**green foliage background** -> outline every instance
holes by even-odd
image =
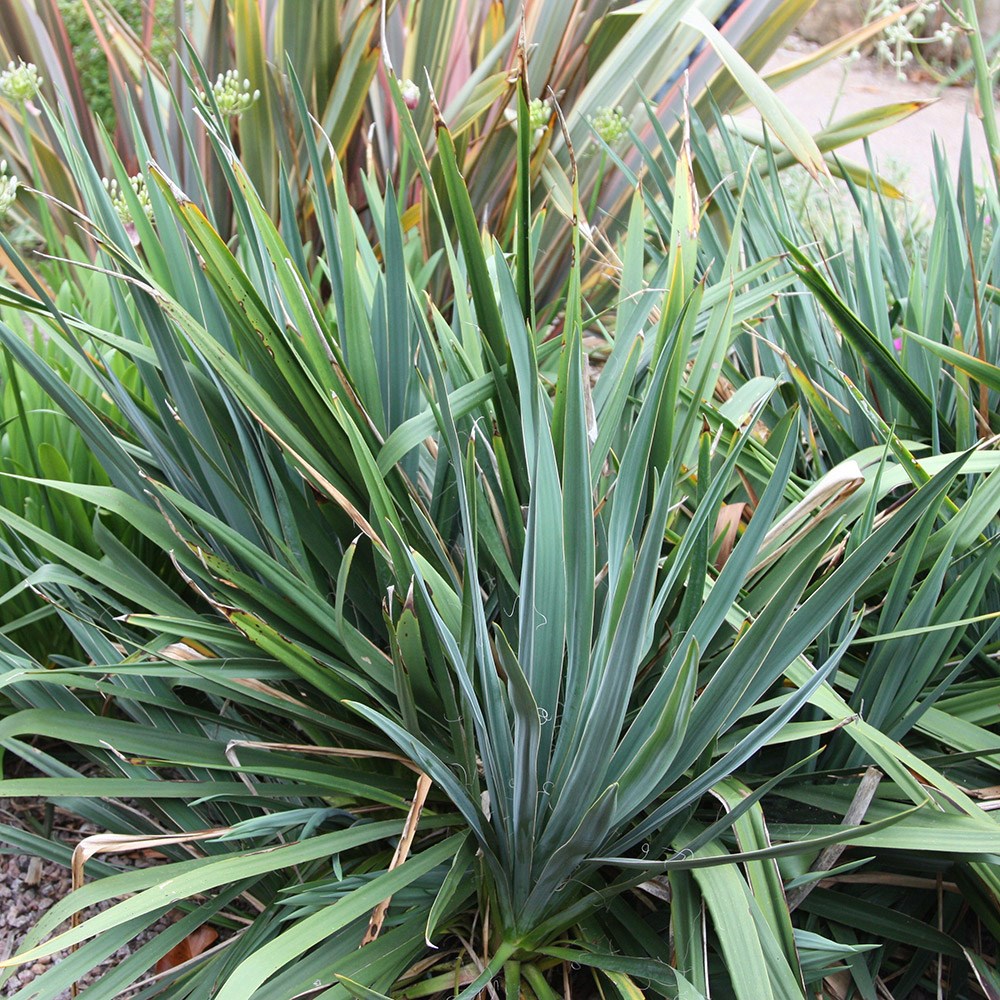
[[[96,117],[104,123],[109,132],[114,133],[117,121],[117,110],[111,93],[108,60],[104,49],[94,32],[91,20],[81,0],[57,0],[68,33],[84,94]],[[175,42],[173,1],[156,3],[156,19],[150,55],[157,62],[167,62],[173,51]],[[136,33],[141,35],[144,11],[148,5],[148,0],[110,0],[110,5]],[[99,10],[98,17],[104,17]]]

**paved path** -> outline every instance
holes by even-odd
[[[780,95],[792,112],[812,131],[828,124],[833,109],[835,120],[860,111],[892,103],[914,100],[937,100],[909,118],[872,136],[871,147],[878,162],[890,157],[908,168],[907,186],[912,197],[930,200],[934,135],[942,142],[954,170],[956,165],[967,117],[970,122],[974,162],[981,171],[987,171],[987,154],[981,123],[975,116],[974,91],[964,87],[949,88],[939,95],[934,84],[899,81],[893,71],[879,68],[872,60],[862,59],[849,69],[845,83],[841,65],[835,62],[824,66],[780,91]],[[776,69],[800,57],[809,47],[803,45],[801,52],[782,48],[766,69]],[[859,143],[843,148],[845,158],[864,163],[863,145]],[[752,110],[745,117],[754,117]]]

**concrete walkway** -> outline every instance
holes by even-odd
[[[934,84],[898,80],[893,70],[880,68],[873,60],[863,59],[851,65],[845,80],[841,63],[829,63],[781,90],[779,96],[806,127],[813,131],[828,125],[832,111],[834,121],[864,110],[894,103],[918,100],[931,100],[935,102],[901,122],[872,136],[870,142],[876,161],[885,164],[890,158],[908,169],[906,185],[910,197],[930,202],[933,165],[933,139],[935,135],[943,145],[953,170],[957,163],[967,116],[970,124],[974,161],[980,176],[985,177],[988,170],[987,151],[981,124],[976,115],[974,90],[964,87],[951,87],[939,95]],[[801,42],[797,49],[781,49],[764,72],[781,67],[801,57],[811,47]],[[861,142],[842,148],[845,159],[864,163],[864,151]],[[738,117],[755,118],[755,112],[750,111]]]

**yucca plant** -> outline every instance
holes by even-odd
[[[735,340],[793,279],[776,258],[745,260],[755,240],[739,216],[721,238],[697,198],[689,144],[682,143],[649,217],[663,224],[661,247],[648,241],[642,190],[635,195],[618,265],[615,319],[590,315],[580,279],[588,246],[576,228],[568,283],[552,324],[539,324],[529,177],[532,130],[525,78],[518,89],[518,192],[512,255],[481,230],[448,129],[439,122],[432,170],[395,80],[389,89],[441,232],[454,298],[441,304],[426,294],[429,261],[396,193],[365,184],[377,245],[369,242],[339,169],[311,195],[325,253],[313,256],[291,226],[278,231],[218,117],[207,125],[240,227],[232,247],[197,203],[142,149],[149,215],[132,186],[121,185],[128,230],[71,122],[48,120],[85,200],[120,327],[107,331],[55,304],[6,240],[29,295],[8,287],[1,297],[61,339],[122,415],[111,427],[4,325],[2,343],[72,420],[106,471],[110,485],[44,482],[49,491],[123,518],[172,560],[181,583],[173,587],[103,534],[99,559],[7,509],[2,521],[60,570],[58,591],[39,582],[85,654],[52,670],[0,635],[4,687],[22,710],[0,722],[0,746],[46,775],[3,783],[4,795],[48,795],[116,835],[75,851],[78,872],[101,876],[52,908],[5,967],[80,946],[15,997],[49,998],[167,912],[177,921],[81,995],[111,998],[143,974],[142,997],[473,996],[502,974],[507,996],[649,992],[665,996],[805,997],[842,960],[864,981],[866,947],[793,927],[777,862],[850,841],[877,855],[898,850],[962,856],[986,892],[994,888],[995,822],[941,772],[859,715],[832,681],[873,615],[857,599],[893,555],[917,560],[947,503],[961,504],[951,531],[993,531],[996,454],[953,453],[900,503],[886,462],[853,461],[816,483],[809,474],[806,423],[782,378],[760,376],[714,398]],[[841,731],[887,775],[868,824],[843,826],[828,806],[856,792],[858,768],[817,774],[812,749],[770,771],[783,746]],[[782,781],[795,776],[827,806],[809,830],[765,824]],[[182,967],[147,976],[156,960],[206,921],[224,933],[223,945]],[[168,858],[151,870],[121,872],[86,858],[142,843]],[[69,861],[69,851],[5,826],[8,846]],[[142,402],[108,361],[120,353],[140,373]],[[321,163],[302,92],[296,99],[310,163]],[[50,938],[68,916],[104,899],[114,906]],[[584,338],[598,331],[609,347],[591,358]],[[705,268],[703,242],[724,252]],[[105,347],[84,352],[78,330]]]

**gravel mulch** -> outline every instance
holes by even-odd
[[[55,863],[22,855],[0,855],[0,959],[15,953],[29,930],[50,907],[72,892],[71,871]],[[130,950],[153,938],[171,922],[164,918],[134,940],[131,946],[122,947],[78,983],[80,990],[96,982],[129,954]],[[11,997],[59,962],[66,953],[60,953],[30,965],[21,966],[0,990],[3,997]],[[101,831],[75,817],[56,810],[53,835],[73,847],[83,838]],[[22,818],[26,812],[41,822],[44,808],[41,803],[18,803],[15,812],[8,803],[4,811],[7,822],[31,828]],[[116,856],[124,866],[143,867],[156,862],[141,854]],[[87,917],[110,907],[116,901],[108,901],[84,912],[82,916]],[[70,1000],[70,990],[59,994],[58,1000]],[[130,993],[120,994],[124,1000]]]

